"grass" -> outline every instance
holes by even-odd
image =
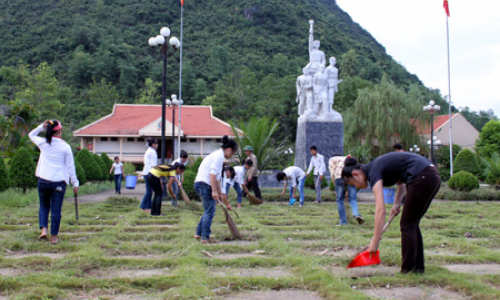
[[[31,255],[20,259],[8,255],[0,257],[0,271],[8,269],[18,272],[17,276],[0,276],[0,295],[14,299],[66,299],[78,296],[99,297],[110,300],[117,295],[133,295],[158,299],[216,299],[224,294],[248,290],[305,289],[318,292],[324,299],[370,299],[360,289],[390,285],[394,287],[423,286],[440,287],[459,292],[474,299],[498,299],[500,295],[498,287],[500,275],[480,275],[453,273],[444,268],[444,264],[459,264],[500,263],[499,249],[500,245],[500,204],[492,202],[464,203],[434,203],[421,223],[427,254],[427,272],[424,276],[394,274],[387,276],[376,274],[369,281],[364,278],[352,278],[346,271],[340,272],[351,260],[351,255],[318,255],[328,247],[332,254],[338,246],[352,252],[369,242],[373,228],[374,205],[360,204],[360,211],[366,218],[366,224],[359,226],[353,223],[344,227],[334,226],[339,222],[335,204],[329,202],[319,206],[308,203],[303,208],[289,207],[280,203],[266,203],[261,206],[245,206],[234,219],[247,244],[226,243],[232,239],[219,209],[213,222],[212,233],[224,242],[217,245],[203,246],[192,237],[202,211],[198,204],[173,208],[164,205],[165,217],[151,217],[138,210],[139,200],[131,198],[113,197],[101,203],[80,205],[80,221],[75,221],[72,206],[64,206],[59,245],[54,246],[38,241],[37,215],[38,207],[35,203],[22,207],[4,207],[0,216],[0,250]],[[400,263],[400,234],[396,221],[385,234],[381,244],[381,258],[384,265],[397,268]],[[225,276],[215,276],[210,271],[225,268],[278,268],[289,270],[290,275],[278,278]],[[168,274],[131,277],[120,276],[121,271],[159,270]],[[223,259],[226,254],[250,254],[260,249],[264,254],[235,259]],[[209,251],[215,257],[208,259],[201,250]],[[55,258],[45,257],[46,253],[62,255]],[[464,238],[466,232],[471,232],[475,238]]]
[[[21,190],[12,188],[11,188],[6,191],[0,193],[0,207],[21,207],[36,203],[39,201],[38,193],[37,189],[31,189],[24,195]],[[78,195],[86,195],[98,193],[103,191],[108,190],[114,187],[114,183],[106,181],[107,182],[89,182],[84,185],[80,187]],[[73,197],[73,190],[71,186],[67,186],[65,197]]]

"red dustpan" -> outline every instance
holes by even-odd
[[[363,267],[366,266],[379,264],[381,263],[380,256],[379,257],[380,252],[378,251],[374,254],[369,254],[371,253],[367,250],[360,254],[349,264],[347,268]]]

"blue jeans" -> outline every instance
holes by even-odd
[[[297,186],[298,191],[299,189],[300,199],[300,205],[303,205],[304,203],[305,197],[304,188],[306,177],[305,177],[301,180],[300,180]],[[293,198],[293,188],[294,187],[290,186],[290,202]]]
[[[201,218],[197,228],[196,235],[200,236],[202,240],[209,240],[210,238],[212,221],[215,214],[216,208],[216,201],[212,197],[212,190],[211,186],[203,182],[195,182],[195,190],[200,197],[204,208],[204,213]]]
[[[143,176],[144,180],[145,178],[146,192],[142,200],[140,207],[142,209],[151,209],[152,193],[152,189],[147,179],[148,175]]]
[[[335,180],[335,188],[337,196],[337,203],[338,211],[340,219],[340,225],[346,225],[348,224],[347,220],[344,206],[345,192],[346,187],[342,178]],[[350,185],[347,187],[349,196],[349,201],[351,208],[353,217],[361,216],[359,214],[357,200],[357,190],[355,186]]]
[[[114,175],[115,189],[115,190],[117,193],[121,192],[121,188],[122,174],[117,174],[119,175]]]
[[[48,228],[48,217],[50,211],[51,217],[51,227],[50,234],[53,236],[57,236],[59,231],[61,218],[61,210],[66,189],[66,184],[64,181],[58,182],[53,182],[49,181],[39,178],[38,183],[38,190],[40,203],[39,214],[39,228]]]
[[[239,183],[235,183],[233,187],[237,193],[237,203],[240,204],[241,204],[242,200],[242,192],[241,187]],[[228,183],[226,186],[226,195],[228,195],[231,185]]]
[[[179,198],[179,187],[177,183],[177,181],[174,181],[172,185],[172,189],[176,198],[175,197],[175,201],[173,197],[172,198],[172,206],[176,206],[178,205],[177,201]]]

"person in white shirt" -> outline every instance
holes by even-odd
[[[36,171],[36,177],[38,177],[38,188],[40,204],[39,211],[39,226],[42,231],[39,240],[48,238],[48,220],[49,212],[51,215],[51,244],[57,244],[61,218],[61,210],[66,189],[67,184],[73,184],[73,193],[77,194],[79,189],[79,182],[76,175],[74,160],[71,148],[61,137],[63,128],[61,124],[58,120],[47,120],[29,133],[29,138],[40,148],[40,156]],[[39,137],[39,134],[44,130],[46,130],[45,138]]]
[[[313,145],[310,148],[310,152],[312,156],[309,166],[305,176],[309,176],[314,167],[314,183],[316,195],[316,201],[313,203],[319,204],[322,202],[321,197],[321,185],[323,180],[323,176],[326,170],[325,161],[323,156],[318,153],[317,147]]]
[[[289,205],[292,206],[296,202],[297,194],[297,187],[300,195],[300,207],[302,207],[304,203],[305,197],[304,191],[304,187],[306,176],[305,172],[297,166],[292,166],[287,168],[282,172],[281,172],[276,175],[278,182],[285,180],[283,190],[281,195],[285,195],[286,188],[289,184],[290,188],[290,196]]]
[[[241,166],[238,166],[234,167],[234,178],[229,182],[230,184],[225,186],[226,192],[227,195],[231,186],[234,188],[237,194],[237,208],[241,210],[241,205],[243,193],[241,188],[245,183],[245,173],[252,167],[253,163],[254,162],[250,159],[246,159]]]
[[[121,183],[123,174],[122,173],[122,169],[123,165],[120,161],[120,159],[118,156],[114,158],[114,162],[109,172],[110,175],[114,169],[115,194],[121,194]]]
[[[157,166],[158,162],[158,156],[157,151],[158,145],[158,141],[156,138],[148,139],[148,148],[144,156],[144,166],[142,175],[145,179],[146,191],[141,203],[140,207],[143,212],[149,213],[151,210],[152,193],[153,191],[147,179],[148,174],[153,167]]]
[[[234,185],[234,181],[235,173],[234,168],[226,164],[224,164],[221,176],[221,197],[224,203],[227,203],[227,207],[231,207],[228,200],[227,195],[229,192],[229,187],[233,185]]]
[[[238,146],[234,140],[225,135],[222,139],[222,144],[221,149],[215,151],[203,159],[202,164],[201,162],[195,181],[195,190],[200,197],[202,201],[204,209],[204,213],[201,218],[196,231],[195,238],[201,239],[203,244],[212,243],[218,243],[218,240],[210,239],[212,221],[215,213],[215,205],[221,198],[221,187],[220,178],[223,166],[224,160],[229,159],[234,155],[238,148]],[[226,202],[228,209],[232,209],[230,205]]]
[[[173,182],[172,187],[175,197],[176,198],[172,197],[172,206],[176,207],[178,205],[177,203],[177,199],[179,199],[178,195],[179,191],[179,186],[177,182],[179,181],[182,185],[184,181],[184,176],[182,172],[181,174],[176,176],[177,180]],[[188,154],[185,150],[181,150],[180,154],[180,158],[177,159],[172,162],[172,166],[173,165],[177,163],[186,166],[188,162]]]

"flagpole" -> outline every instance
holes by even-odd
[[[448,90],[449,112],[449,134],[450,156],[450,179],[452,175],[453,177],[453,153],[452,132],[452,125],[451,104],[451,86],[450,65],[450,56],[449,35],[449,17],[447,13],[446,15],[446,19],[447,39],[447,47],[448,69]]]
[[[182,69],[183,47],[183,10],[184,0],[181,0],[181,21],[180,42],[181,43],[180,50],[180,62],[179,83],[179,110],[178,127],[179,131],[178,138],[178,157],[180,160],[181,144],[181,138],[180,134],[181,126],[181,117],[182,97]]]

